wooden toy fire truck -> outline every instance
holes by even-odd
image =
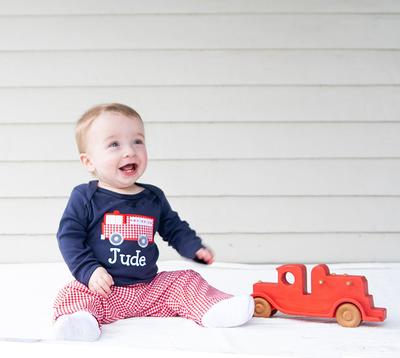
[[[278,283],[258,282],[253,285],[253,296],[255,300],[255,317],[270,317],[278,311],[291,315],[308,316],[330,318],[335,318],[339,324],[345,327],[357,327],[362,320],[376,322],[384,321],[386,317],[386,309],[374,307],[373,298],[368,292],[368,286],[367,279],[363,276],[330,274],[328,266],[324,264],[317,265],[311,271],[311,293],[307,293],[307,270],[305,265],[299,264],[291,264],[278,267]]]
[[[142,215],[122,214],[118,211],[114,211],[113,213],[106,213],[103,218],[101,240],[109,240],[112,245],[117,246],[122,244],[125,240],[130,241],[137,241],[140,247],[144,248],[154,241],[153,232],[154,218]]]

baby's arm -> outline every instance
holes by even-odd
[[[99,294],[104,297],[107,297],[111,292],[111,286],[115,284],[114,283],[112,276],[107,272],[107,270],[102,267],[99,267],[95,269],[95,270],[92,274],[89,280],[88,286],[90,290],[95,292]]]
[[[158,231],[163,240],[168,242],[169,245],[176,249],[181,256],[188,258],[200,263],[207,264],[212,264],[214,261],[214,256],[211,250],[210,250],[203,245],[201,238],[197,236],[196,232],[192,230],[187,222],[180,219],[178,213],[173,210],[163,192],[159,188],[149,185],[145,186],[155,193],[161,203],[161,210],[160,221]]]
[[[58,245],[64,259],[74,277],[80,282],[88,286],[89,281],[94,271],[101,266],[98,260],[95,256],[91,248],[87,243],[87,230],[89,223],[89,216],[86,201],[85,194],[76,188],[72,192],[66,208],[61,219],[59,228],[57,234]]]

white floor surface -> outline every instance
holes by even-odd
[[[64,263],[0,264],[1,293],[0,298],[0,356],[21,356],[25,353],[31,357],[61,357],[87,353],[97,357],[124,356],[135,357],[193,357],[204,356],[211,357],[252,356],[256,355],[274,357],[400,357],[400,280],[400,263],[329,264],[331,273],[365,275],[368,280],[370,294],[374,297],[375,306],[388,308],[388,318],[382,323],[364,323],[358,328],[343,328],[333,320],[289,317],[279,313],[271,319],[253,318],[247,325],[237,328],[215,329],[203,328],[188,320],[180,318],[134,318],[120,321],[104,326],[101,339],[94,343],[57,342],[51,339],[52,302],[59,289],[72,279]],[[160,262],[159,270],[171,270],[192,268],[199,272],[215,287],[234,294],[251,293],[253,284],[259,280],[277,281],[276,265],[246,265],[218,263],[211,266],[198,265],[187,261]],[[313,265],[307,265],[310,271]]]

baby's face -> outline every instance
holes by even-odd
[[[81,161],[88,170],[94,173],[99,180],[99,186],[104,188],[123,193],[133,193],[138,190],[134,183],[141,177],[145,170],[147,165],[147,152],[145,144],[145,140],[143,123],[139,119],[132,117],[128,117],[122,114],[110,112],[106,112],[97,117],[90,127],[86,135],[86,144],[87,152],[81,155]]]

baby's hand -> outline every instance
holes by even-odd
[[[212,252],[212,251],[207,248],[201,248],[195,254],[197,259],[201,262],[203,262],[209,265],[213,263],[214,261],[214,256]]]
[[[95,269],[95,270],[92,274],[89,281],[88,286],[90,290],[99,294],[104,297],[107,297],[111,292],[111,286],[115,284],[112,277],[103,267],[99,267]]]

